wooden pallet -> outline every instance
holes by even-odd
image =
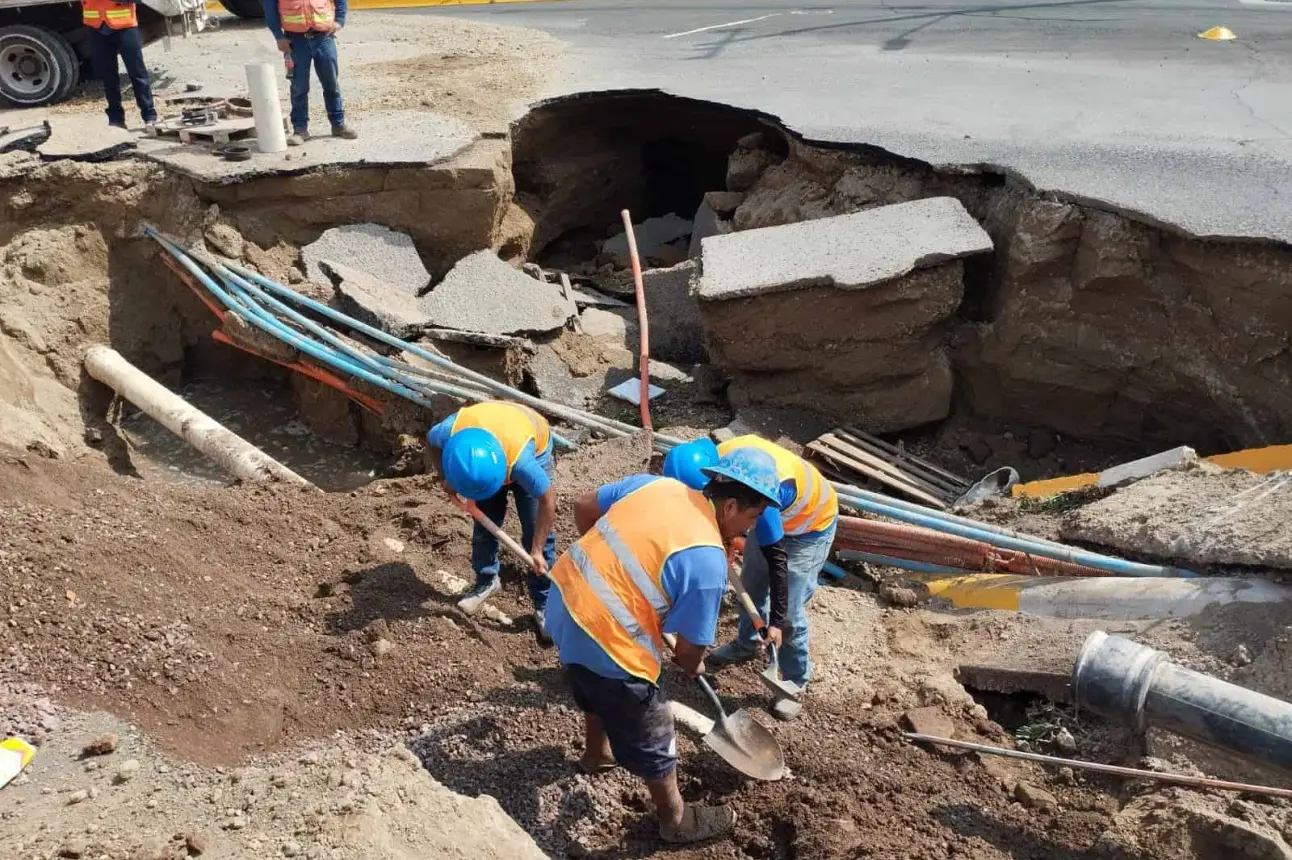
[[[178,120],[171,120],[155,125],[152,130],[153,136],[176,138],[183,144],[190,144],[194,142],[208,142],[218,145],[224,145],[236,140],[240,140],[254,135],[255,123],[253,117],[228,117],[212,124],[200,126],[189,126]]]

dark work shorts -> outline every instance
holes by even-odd
[[[635,776],[651,780],[666,777],[676,768],[676,743],[673,717],[664,691],[657,686],[637,678],[623,679],[606,678],[575,663],[565,666],[575,702],[581,711],[597,716],[601,721],[616,761]]]

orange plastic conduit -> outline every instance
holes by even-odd
[[[642,270],[629,209],[623,209],[621,215],[627,240],[635,286],[636,300],[640,334],[640,410],[642,426],[648,431],[653,430],[649,404],[649,331]]]
[[[301,361],[287,362],[273,358],[236,342],[221,330],[214,330],[211,336],[217,341],[302,374],[337,390],[371,412],[378,415],[382,414],[383,408],[379,401],[352,388],[342,379],[329,371]]]

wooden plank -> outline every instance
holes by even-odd
[[[893,488],[911,497],[941,510],[947,510],[949,506],[941,500],[884,472],[852,459],[816,442],[812,442],[807,446],[808,450],[838,465],[844,466]]]
[[[937,490],[940,494],[944,494],[952,498],[957,498],[965,492],[966,487],[950,482],[915,464],[908,461],[893,461],[888,454],[881,449],[841,429],[835,429],[833,433],[855,447],[891,465],[914,478],[919,479]]]
[[[887,442],[853,425],[848,425],[844,429],[860,438],[887,451],[899,459],[915,463],[945,479],[968,488],[973,483],[966,479],[949,472],[934,464]]]
[[[819,443],[881,471],[904,483],[921,490],[930,495],[949,502],[956,498],[953,494],[906,472],[886,461],[863,450],[850,445],[832,434],[827,433],[816,439]]]

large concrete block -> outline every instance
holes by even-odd
[[[707,238],[703,244],[703,271],[698,290],[700,313],[710,357],[732,375],[731,399],[735,404],[799,408],[836,420],[849,420],[876,431],[898,430],[946,417],[951,406],[952,376],[945,343],[950,322],[963,297],[963,257],[991,251],[991,240],[956,199],[933,198],[840,216]]]
[[[692,292],[692,282],[697,270],[694,262],[689,261],[671,268],[648,270],[642,274],[650,331],[650,355],[665,361],[684,363],[697,363],[707,360],[703,328],[698,301]]]
[[[540,281],[510,266],[491,251],[481,250],[460,260],[438,285],[421,299],[420,308],[437,327],[497,335],[515,335],[548,332],[561,328],[578,312],[572,299],[563,295],[560,287]]]

